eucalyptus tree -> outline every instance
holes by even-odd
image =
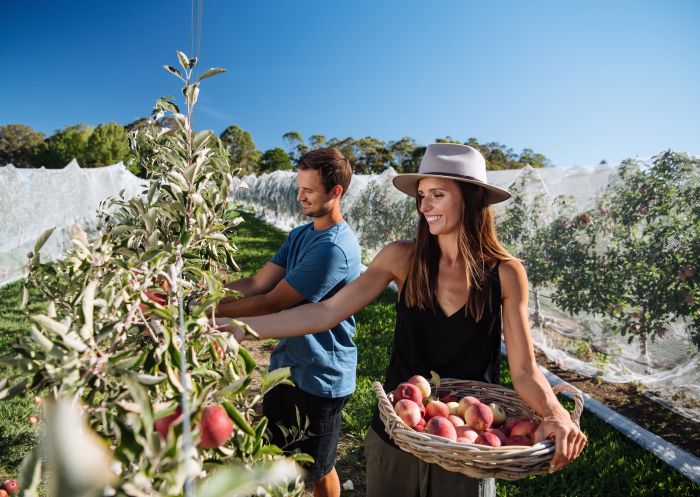
[[[314,134],[309,137],[309,145],[311,150],[317,149],[323,147],[326,141],[326,137],[324,135],[318,134]]]
[[[298,161],[302,155],[303,155],[307,152],[309,148],[304,142],[302,135],[297,131],[289,131],[283,135],[283,139],[288,145],[288,152],[290,160],[294,162]]]
[[[43,143],[44,139],[44,134],[35,130],[28,126],[21,124],[10,124],[0,126],[0,166],[11,164],[18,168],[28,168],[34,166],[34,161],[35,149]]]
[[[85,166],[94,167],[99,167],[114,164],[121,161],[125,163],[130,156],[130,150],[128,136],[124,127],[113,122],[106,124],[101,124],[96,127],[88,139],[85,157],[86,162]]]
[[[41,145],[37,146],[35,153],[36,157],[35,162],[36,167],[57,168],[62,168],[75,158],[80,163],[85,163],[86,153],[88,149],[88,141],[93,131],[92,127],[82,124],[70,126],[56,132],[45,140]]]
[[[234,168],[240,169],[241,174],[248,174],[255,173],[261,153],[257,148],[250,133],[235,125],[230,125],[220,134],[220,138],[230,156],[230,160]]]
[[[264,152],[258,164],[258,173],[264,173],[273,172],[279,170],[292,170],[293,166],[292,162],[288,154],[282,149],[277,147]]]

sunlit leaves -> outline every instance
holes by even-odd
[[[0,399],[24,393],[27,389],[83,399],[89,425],[107,440],[121,469],[118,493],[156,496],[181,494],[185,475],[200,477],[204,458],[222,461],[235,458],[250,463],[270,460],[279,450],[263,450],[264,423],[254,423],[251,416],[261,397],[250,392],[256,361],[229,335],[225,336],[210,327],[207,315],[221,298],[231,293],[222,286],[236,268],[235,247],[230,237],[240,218],[229,202],[233,179],[226,149],[212,131],[193,132],[190,128],[191,112],[197,101],[200,81],[224,71],[214,67],[193,83],[191,75],[198,61],[178,52],[182,71],[168,65],[165,69],[184,80],[185,114],[171,96],[159,99],[154,107],[153,122],[130,135],[138,167],[146,171],[150,182],[141,195],[127,200],[120,196],[105,203],[100,214],[100,234],[91,241],[79,226],[72,231],[72,248],[63,260],[42,263],[38,254],[53,230],[42,233],[31,256],[29,276],[21,304],[27,307],[32,286],[50,302],[45,314],[33,316],[31,330],[15,347],[16,355],[7,361],[17,366],[17,375],[0,381]],[[208,404],[222,402],[239,430],[229,446],[216,451],[197,451],[182,458],[183,426],[175,427],[164,440],[154,429],[154,412],[179,405],[184,391],[188,391],[192,433],[197,437],[199,413]],[[286,373],[277,373],[263,380],[265,390],[288,379]],[[181,340],[179,298],[181,293],[184,305],[185,341]],[[181,375],[181,361],[187,364],[186,375]],[[20,374],[31,371],[31,383]]]

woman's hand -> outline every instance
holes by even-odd
[[[219,331],[233,334],[235,339],[240,343],[242,341],[253,335],[246,334],[245,330],[235,323],[237,321],[231,318],[223,317],[220,317],[209,320],[212,326]]]
[[[556,445],[554,455],[550,464],[550,471],[558,471],[572,461],[579,457],[587,441],[587,437],[573,421],[568,413],[563,408],[556,413],[544,416],[534,436],[534,441],[541,441],[547,439],[554,439]]]

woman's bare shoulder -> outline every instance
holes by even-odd
[[[388,244],[384,249],[390,249],[393,254],[397,254],[404,253],[407,255],[411,252],[413,246],[414,240],[398,240]]]
[[[502,261],[499,266],[499,277],[504,296],[507,294],[518,293],[522,293],[522,288],[527,289],[527,274],[524,266],[520,260],[515,258],[506,261]]]
[[[413,242],[410,240],[400,240],[389,243],[381,250],[373,260],[372,265],[389,268],[394,275],[398,276],[404,273],[410,258]]]

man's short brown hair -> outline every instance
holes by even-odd
[[[299,160],[296,167],[300,170],[312,169],[319,171],[320,178],[325,188],[327,193],[336,185],[340,185],[343,190],[343,196],[347,191],[351,181],[352,173],[350,162],[338,149],[332,147],[330,148],[321,148],[313,150],[303,155]]]

